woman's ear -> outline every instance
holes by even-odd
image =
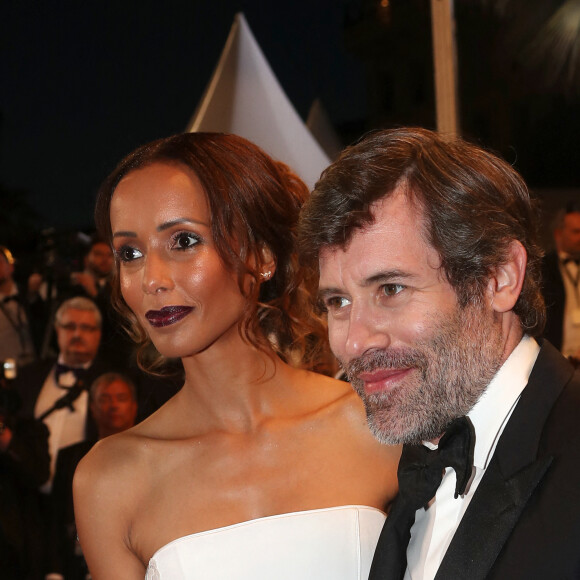
[[[510,243],[507,261],[496,269],[489,279],[487,290],[493,310],[500,313],[507,312],[513,309],[522,290],[527,264],[527,252],[519,241],[515,240]]]
[[[275,272],[276,268],[276,261],[274,256],[270,248],[263,244],[260,248],[260,275],[261,281],[266,281],[272,278]]]

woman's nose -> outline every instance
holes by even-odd
[[[164,257],[159,255],[155,252],[151,252],[147,255],[143,273],[142,286],[144,293],[153,294],[162,291],[173,289],[173,282],[171,276],[171,270]]]

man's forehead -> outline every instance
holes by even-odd
[[[129,393],[132,392],[128,384],[121,380],[115,380],[105,386],[100,386],[98,392],[100,394],[110,393],[111,392],[116,393],[121,391]]]
[[[576,228],[580,227],[580,212],[572,212],[567,214],[566,214],[564,218],[564,222],[565,226],[572,228]]]
[[[63,318],[81,319],[82,318],[86,319],[87,318],[96,318],[96,313],[91,310],[84,310],[73,308],[69,308],[63,312]]]
[[[354,231],[347,244],[343,246],[327,246],[319,252],[319,266],[320,270],[319,287],[322,292],[354,283],[358,286],[366,286],[379,280],[404,279],[410,280],[429,277],[435,272],[439,278],[441,274],[441,258],[438,252],[426,239],[424,214],[416,203],[409,202],[407,196],[395,194],[376,203],[372,211],[375,219]]]
[[[424,232],[425,228],[425,220],[423,211],[417,203],[412,201],[404,191],[397,190],[390,195],[376,201],[369,207],[371,219],[352,230],[347,240],[344,244],[328,246],[321,248],[319,255],[321,259],[327,259],[330,255],[338,253],[348,253],[353,249],[357,251],[364,247],[366,243],[372,243],[374,238],[396,236],[395,243],[404,243],[404,238],[397,237],[403,233],[407,236],[413,236],[420,239],[421,243],[426,243]]]

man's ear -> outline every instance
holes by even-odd
[[[491,305],[494,310],[499,313],[507,312],[513,309],[521,292],[524,280],[527,263],[527,252],[519,241],[515,240],[510,243],[507,261],[496,269],[489,279],[487,290]]]

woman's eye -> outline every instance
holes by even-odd
[[[135,248],[128,246],[124,246],[115,252],[117,259],[123,262],[127,263],[142,257],[142,253]]]
[[[181,232],[174,236],[173,243],[173,248],[180,250],[185,250],[192,247],[196,245],[200,242],[200,238],[194,234],[185,232]]]
[[[398,294],[403,290],[404,290],[405,286],[400,284],[386,284],[382,286],[382,290],[385,296],[394,296]]]

